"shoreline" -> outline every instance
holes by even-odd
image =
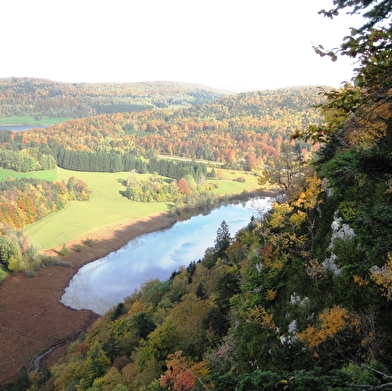
[[[54,266],[47,266],[36,273],[36,278],[29,278],[23,273],[11,274],[0,284],[0,332],[2,336],[0,343],[0,361],[2,365],[0,372],[0,387],[15,378],[22,366],[29,368],[35,358],[57,345],[51,352],[44,356],[41,363],[52,364],[65,355],[65,343],[76,338],[96,321],[100,316],[89,310],[75,310],[60,303],[61,296],[72,278],[82,266],[101,258],[122,247],[135,237],[171,227],[179,218],[169,213],[161,213],[141,219],[98,227],[88,234],[65,243],[70,255],[63,257],[59,255],[62,245],[46,251],[44,253],[71,263],[72,267]],[[93,240],[92,246],[88,246],[84,243],[88,238]]]

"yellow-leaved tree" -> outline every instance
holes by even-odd
[[[319,196],[322,190],[322,183],[321,179],[317,175],[314,171],[313,176],[306,178],[306,185],[305,189],[301,192],[297,200],[292,204],[297,207],[301,209],[297,213],[299,216],[302,210],[302,218],[306,220],[307,224],[307,228],[310,235],[311,251],[313,253],[316,223],[319,216],[318,207],[322,202]]]
[[[388,260],[384,266],[380,268],[378,267],[373,267],[370,273],[372,280],[378,285],[382,292],[382,295],[386,297],[388,300],[392,300],[392,253],[388,253]]]
[[[340,306],[335,306],[333,307],[322,311],[318,318],[319,321],[317,325],[308,326],[303,332],[297,333],[297,337],[302,341],[306,343],[308,347],[315,347],[326,341],[328,338],[332,338],[340,331],[347,327],[350,328],[358,328],[358,320],[356,316],[351,314],[344,308]]]

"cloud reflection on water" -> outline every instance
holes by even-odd
[[[86,265],[74,276],[61,299],[62,303],[75,309],[89,309],[101,315],[138,289],[142,283],[152,278],[162,280],[169,278],[173,271],[203,257],[206,249],[213,246],[217,230],[224,219],[229,227],[232,237],[239,230],[248,224],[251,217],[260,215],[270,206],[270,198],[264,198],[241,204],[223,206],[207,215],[195,216],[188,220],[176,223],[172,228],[140,236],[132,240],[122,248],[101,259]]]

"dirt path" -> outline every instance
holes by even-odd
[[[131,222],[100,227],[83,237],[66,244],[71,253],[63,259],[71,263],[72,267],[47,267],[37,273],[36,278],[28,278],[22,273],[10,275],[0,284],[0,386],[14,378],[22,366],[29,367],[36,357],[56,345],[61,344],[74,338],[88,327],[97,319],[98,315],[86,310],[74,310],[64,306],[59,301],[70,280],[80,267],[89,262],[99,259],[123,246],[131,239],[137,236],[170,227],[176,221],[175,217],[168,214],[162,214]],[[64,354],[64,348],[60,346],[52,351],[45,359],[49,364]],[[57,256],[62,246],[46,252]],[[91,247],[84,244],[86,238],[90,238],[94,241]],[[76,251],[76,246],[80,246],[81,251]]]

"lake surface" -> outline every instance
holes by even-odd
[[[213,210],[210,214],[194,216],[188,220],[179,222],[168,229],[140,236],[130,241],[127,245],[103,258],[88,264],[81,268],[71,281],[61,299],[62,303],[74,309],[89,309],[99,314],[103,314],[139,289],[141,284],[150,279],[158,279],[163,281],[169,278],[173,271],[177,271],[182,266],[187,266],[190,262],[202,259],[207,248],[213,247],[217,232],[223,220],[228,224],[232,237],[249,223],[252,216],[258,218],[269,209],[272,201],[269,197],[254,199],[245,203],[220,207]]]
[[[5,125],[1,125],[0,127],[0,131],[3,130],[9,130],[17,132],[18,131],[25,131],[31,129],[41,128],[45,128],[48,126],[44,125],[40,125],[36,124],[38,125],[8,125],[10,126]]]

